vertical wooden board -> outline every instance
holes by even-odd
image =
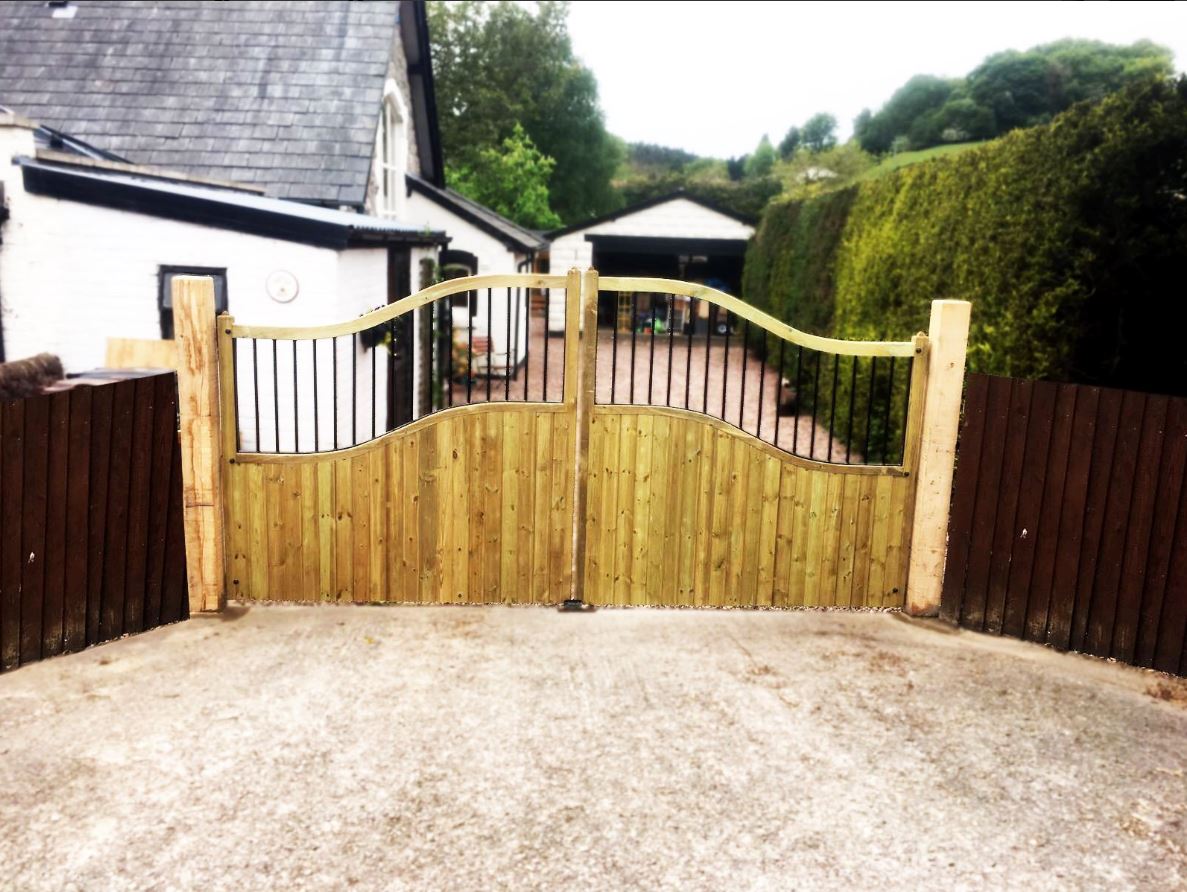
[[[625,415],[620,417],[619,436],[618,478],[617,487],[618,518],[615,540],[615,570],[616,574],[612,604],[625,605],[630,603],[633,556],[633,532],[636,522],[636,490],[635,481],[637,472],[636,451],[639,443],[637,415]]]
[[[354,521],[353,478],[350,458],[335,459],[333,464],[334,484],[334,509],[335,531],[334,545],[335,565],[335,601],[353,601],[357,598],[354,582]]]
[[[45,554],[45,574],[42,619],[42,656],[47,657],[63,652],[64,642],[66,537],[69,520],[67,513],[67,493],[70,399],[68,391],[47,396],[49,409]],[[142,615],[137,615],[138,628],[142,628]],[[141,604],[143,592],[143,581],[141,587]]]
[[[319,489],[320,482],[318,472],[320,462],[315,459],[301,462],[299,468],[300,544],[302,555],[302,600],[320,601],[322,593],[322,550],[320,542],[320,531],[321,527],[320,512],[321,499]]]
[[[370,500],[370,524],[372,544],[368,567],[370,599],[373,603],[390,601],[392,597],[387,583],[386,558],[389,545],[387,538],[388,488],[384,450],[380,448],[372,448],[367,454],[369,464],[371,489]]]
[[[859,475],[847,474],[843,476],[841,499],[840,524],[838,534],[838,558],[833,603],[839,607],[853,607],[853,582],[857,545],[856,538],[862,479]]]
[[[808,603],[806,593],[806,567],[808,542],[811,526],[811,509],[812,483],[815,472],[802,467],[795,467],[795,490],[792,499],[792,531],[788,581],[788,606],[803,606]]]
[[[878,476],[873,487],[873,506],[871,523],[870,544],[869,573],[867,581],[867,598],[865,606],[881,606],[885,601],[890,587],[887,580],[888,552],[891,533],[892,516],[891,511],[891,499],[893,491],[893,479],[886,476]]]
[[[549,560],[551,585],[549,603],[558,603],[571,596],[572,574],[572,538],[574,481],[575,429],[575,416],[567,413],[557,415],[553,427],[552,441],[551,482],[553,487],[550,508],[550,543]]]
[[[409,596],[421,603],[449,603],[451,591],[446,587],[444,571],[446,539],[445,524],[449,523],[458,506],[447,499],[449,485],[445,478],[445,465],[442,454],[445,446],[439,435],[440,431],[438,425],[430,425],[414,434],[417,444],[416,451],[417,469],[413,483],[418,492],[417,529],[419,561],[417,587]]]
[[[756,606],[774,607],[774,582],[779,495],[782,461],[762,455],[759,521],[758,558],[756,580]]]
[[[717,430],[714,434],[713,488],[711,502],[710,539],[709,559],[707,577],[707,603],[711,606],[723,606],[728,603],[730,594],[729,581],[730,534],[735,521],[731,513],[730,498],[735,482],[733,466],[733,438],[723,431]]]
[[[535,437],[532,468],[534,483],[532,518],[532,559],[531,602],[539,604],[547,603],[550,588],[549,571],[549,502],[551,490],[549,452],[551,447],[554,413],[537,412],[535,416]]]
[[[109,640],[122,634],[126,573],[130,466],[128,460],[131,446],[135,392],[135,381],[113,383],[113,421],[111,433],[111,467],[108,493],[103,590],[100,606],[100,640]]]
[[[795,505],[796,467],[790,463],[781,463],[779,477],[779,491],[776,524],[773,587],[773,602],[775,607],[786,607],[790,605],[790,590],[789,581],[791,570],[791,560],[796,512]]]
[[[673,426],[678,433],[675,439],[678,445],[676,489],[678,502],[678,537],[676,553],[676,603],[681,606],[691,606],[695,604],[695,585],[696,541],[697,534],[696,521],[698,472],[701,461],[701,449],[698,425],[684,420]]]
[[[908,498],[913,492],[909,479],[900,477],[887,477],[890,490],[890,502],[886,556],[881,607],[900,608],[905,604],[907,563],[904,559],[909,548],[910,525],[908,519]]]
[[[740,457],[744,464],[745,487],[739,482],[738,490],[744,500],[739,512],[736,525],[743,528],[741,545],[733,557],[739,562],[735,572],[738,582],[738,601],[742,606],[753,607],[764,605],[758,593],[758,579],[763,537],[761,523],[763,503],[764,470],[767,462],[775,460],[739,438],[736,442]]]
[[[1033,544],[1033,557],[1024,595],[1026,606],[1025,629],[1021,636],[1032,641],[1043,642],[1047,640],[1049,618],[1052,601],[1056,554],[1065,493],[1065,483],[1069,467],[1073,424],[1078,388],[1072,385],[1050,385],[1039,382],[1036,386],[1035,401],[1047,398],[1041,395],[1049,386],[1054,388],[1054,404],[1051,410],[1051,419],[1039,513],[1032,532]],[[1011,596],[1021,589],[1016,589],[1011,577]]]
[[[420,462],[419,458],[420,440],[415,434],[407,434],[396,440],[402,488],[400,492],[401,537],[399,542],[400,564],[397,581],[393,582],[393,596],[402,602],[417,603],[424,594],[420,586],[420,558],[422,547],[429,547],[427,543],[422,543],[420,537],[420,516],[425,504],[421,494],[419,472]],[[458,444],[459,454],[462,459],[469,453],[468,446],[461,433]],[[463,513],[458,519],[465,530],[466,517]],[[462,567],[468,567],[468,562],[463,554]],[[460,587],[468,591],[468,581]],[[469,544],[467,540],[463,546],[468,550]]]
[[[968,559],[961,624],[979,631],[984,631],[985,624],[991,548],[996,523],[1003,459],[1006,450],[1012,381],[1004,378],[988,378],[989,386],[985,416],[985,432],[979,462],[979,468],[971,533],[972,548]]]
[[[649,467],[647,483],[647,525],[639,527],[647,571],[643,575],[643,604],[653,606],[659,606],[669,602],[664,574],[664,566],[668,542],[668,478],[671,472],[671,444],[669,419],[663,416],[651,417]]]
[[[606,527],[608,520],[605,516],[604,483],[605,474],[604,437],[599,419],[595,416],[589,419],[586,510],[584,518],[577,518],[577,522],[584,526],[586,545],[585,565],[578,569],[585,581],[585,599],[591,603],[597,603],[595,594],[599,588],[603,571],[599,531]]]
[[[1105,656],[1100,645],[1104,636],[1103,611],[1107,612],[1107,628],[1111,639],[1112,614],[1115,606],[1116,584],[1112,572],[1114,565],[1119,569],[1120,548],[1123,519],[1110,517],[1110,510],[1125,510],[1132,485],[1131,457],[1136,459],[1136,448],[1127,442],[1127,433],[1134,423],[1134,403],[1121,391],[1104,389],[1101,393],[1085,517],[1084,536],[1080,559],[1081,566],[1072,621],[1070,645],[1073,649]],[[1118,458],[1128,471],[1118,469]]]
[[[481,473],[480,478],[484,505],[482,541],[482,603],[501,603],[500,579],[501,567],[502,479],[503,452],[501,439],[500,420],[496,413],[484,413],[477,421],[481,431]]]
[[[370,465],[367,453],[351,457],[350,464],[354,554],[353,559],[353,599],[356,604],[372,601],[373,595],[370,584],[370,565],[374,542],[371,514],[372,491]]]
[[[86,642],[87,577],[90,451],[93,387],[79,387],[70,392],[69,444],[67,461],[69,477],[67,489],[67,519],[64,594],[64,649],[68,652],[82,650]],[[154,490],[164,493],[165,499],[159,509],[162,533],[159,545],[162,552],[160,563],[163,567],[164,529],[168,503],[169,464],[159,473],[154,460]],[[172,444],[176,437],[175,422],[171,419],[166,431],[165,446],[168,450],[167,458],[172,459]],[[4,503],[3,445],[0,431],[0,505]],[[0,506],[0,543],[4,541],[7,526]],[[159,623],[159,581],[155,612],[152,618]],[[171,389],[173,385],[171,376],[161,377]],[[3,596],[0,594],[0,614],[3,610]],[[0,585],[2,585],[2,567],[0,567]],[[156,482],[163,473],[163,483]],[[3,549],[0,544],[0,562]]]
[[[0,402],[0,527],[3,533],[0,537],[0,669],[8,670],[19,665],[20,653],[21,573],[22,569],[21,542],[23,495],[23,477],[24,401]]]
[[[1031,392],[1022,463],[1018,478],[1018,496],[1009,545],[1011,557],[1003,587],[1002,633],[1020,638],[1025,634],[1028,608],[1028,595],[1045,488],[1058,385],[1047,382],[1033,382]]]
[[[513,451],[507,453],[515,470],[514,484],[515,488],[516,518],[514,536],[515,565],[513,598],[516,603],[531,603],[532,555],[534,489],[535,482],[532,465],[535,446],[536,426],[535,413],[525,409],[516,413],[518,420],[518,438]]]
[[[269,537],[267,506],[264,490],[264,469],[261,464],[237,465],[230,473],[230,479],[236,480],[240,493],[239,498],[246,506],[248,521],[248,545],[245,551],[248,561],[248,591],[244,595],[251,599],[264,599],[268,597],[269,568]],[[180,447],[174,453],[180,458]]]
[[[282,521],[284,533],[284,586],[287,593],[286,600],[295,601],[311,600],[316,593],[305,590],[306,573],[304,568],[305,554],[302,541],[303,529],[303,512],[301,486],[301,462],[282,465],[281,486]]]
[[[151,422],[151,452],[150,457],[146,576],[144,595],[144,628],[152,628],[160,623],[161,600],[164,571],[170,486],[174,483],[171,478],[171,464],[177,438],[175,380],[172,375],[160,375],[153,379],[155,391],[155,409]],[[231,559],[236,552],[236,542],[228,541],[227,553],[231,568],[237,569],[238,565]],[[232,516],[223,524],[230,540],[231,522],[240,519]],[[232,506],[228,493],[227,508]],[[75,396],[76,391],[71,394],[72,406]]]
[[[636,468],[634,484],[634,507],[633,522],[629,533],[631,541],[631,572],[629,584],[629,603],[633,605],[647,605],[649,594],[647,588],[648,574],[653,556],[649,550],[650,530],[651,488],[654,471],[654,418],[648,415],[640,415],[636,417],[637,427]]]
[[[503,453],[501,472],[502,509],[500,519],[499,552],[499,578],[498,589],[502,603],[517,603],[518,598],[516,550],[519,513],[515,455],[519,447],[519,419],[515,413],[508,411],[494,417],[500,425],[499,436]]]
[[[91,437],[89,477],[90,489],[88,496],[87,595],[86,643],[90,645],[99,642],[100,612],[105,571],[106,549],[106,527],[111,465],[111,442],[113,419],[114,387],[102,386],[92,389]]]
[[[172,466],[170,472],[168,515],[166,526],[165,556],[161,597],[160,622],[165,623],[175,622],[189,617],[189,599],[185,545],[181,449],[176,443],[172,453]]]
[[[842,513],[843,507],[844,475],[830,471],[825,474],[827,485],[824,504],[824,511],[821,520],[824,538],[818,575],[819,604],[826,606],[836,606],[837,577],[840,558],[839,552],[843,517]]]
[[[977,483],[980,473],[980,455],[983,447],[989,387],[989,379],[986,375],[969,374],[964,407],[964,416],[959,439],[949,522],[948,539],[940,612],[940,616],[954,623],[961,622],[976,500]]]
[[[807,510],[808,519],[804,557],[804,576],[803,605],[819,606],[823,603],[821,599],[822,591],[825,586],[820,577],[820,568],[827,523],[826,515],[827,509],[826,499],[830,474],[822,470],[813,470],[808,472],[810,476]]]
[[[1178,491],[1180,500],[1175,527],[1169,550],[1170,558],[1167,568],[1166,582],[1157,624],[1157,636],[1152,662],[1153,668],[1161,671],[1187,675],[1187,666],[1182,664],[1187,653],[1187,478]],[[1187,436],[1187,429],[1181,429],[1178,436]]]
[[[1160,478],[1150,531],[1150,549],[1142,596],[1141,617],[1134,660],[1137,665],[1152,667],[1157,655],[1163,616],[1168,594],[1173,598],[1176,593],[1167,586],[1177,523],[1187,524],[1187,511],[1182,510],[1187,497],[1184,483],[1187,466],[1187,399],[1170,399],[1164,431]],[[1178,592],[1182,599],[1187,592]]]
[[[1080,571],[1087,503],[1101,391],[1094,387],[1080,387],[1076,393],[1061,513],[1059,517],[1048,621],[1047,641],[1058,649],[1068,649],[1071,639],[1073,615]]]
[[[1012,380],[1010,390],[1010,401],[1005,427],[1005,444],[1001,454],[999,482],[996,492],[996,507],[985,591],[985,631],[992,634],[1001,634],[1005,608],[1006,591],[1013,552],[1015,524],[1028,431],[1033,385],[1030,381]]]
[[[712,508],[715,490],[716,450],[718,441],[714,430],[708,425],[698,424],[699,448],[696,477],[696,504],[694,518],[695,536],[693,546],[694,593],[692,602],[697,606],[706,606],[711,603],[710,586],[710,567],[712,547]]]
[[[335,540],[336,536],[334,510],[334,461],[323,457],[316,462],[315,471],[317,494],[316,510],[318,578],[317,582],[318,600],[323,602],[334,600],[336,596],[335,579]]]
[[[1124,663],[1132,663],[1137,649],[1137,631],[1141,626],[1142,596],[1150,555],[1150,530],[1153,523],[1157,489],[1162,483],[1162,436],[1167,422],[1168,398],[1150,394],[1144,401],[1142,423],[1136,433],[1136,458],[1129,504],[1125,509],[1126,520],[1121,562],[1121,574],[1118,581],[1115,610],[1113,614],[1110,656]]]
[[[224,493],[226,514],[224,522],[226,541],[225,551],[227,564],[226,571],[226,586],[227,596],[232,599],[245,599],[250,597],[251,548],[250,543],[250,515],[249,508],[251,497],[246,491],[243,483],[247,471],[237,462],[226,466],[224,481],[225,489]]]
[[[125,633],[135,633],[143,630],[145,591],[147,575],[147,549],[152,461],[152,432],[156,393],[153,378],[135,379],[133,422],[130,453],[124,458],[129,464],[129,489],[128,528],[123,628]]]
[[[862,476],[860,483],[857,520],[853,586],[851,606],[862,607],[871,605],[874,601],[869,585],[872,549],[876,489],[878,478],[871,476]]]
[[[601,484],[602,494],[602,515],[605,522],[597,531],[591,531],[600,542],[599,553],[601,571],[596,588],[596,604],[614,604],[614,595],[619,576],[618,554],[616,550],[616,542],[620,532],[621,517],[618,496],[620,475],[621,417],[616,415],[603,415],[598,417],[599,434],[604,444],[602,448],[603,472]]]
[[[665,523],[661,578],[664,603],[671,606],[681,606],[685,604],[681,589],[681,574],[680,555],[684,540],[684,517],[689,512],[689,497],[695,499],[695,488],[688,485],[685,461],[686,442],[685,433],[686,422],[676,418],[664,418],[668,423],[666,452],[664,472],[665,500]]]
[[[728,482],[725,501],[720,505],[715,506],[715,511],[722,508],[728,524],[728,531],[724,565],[723,605],[734,607],[745,605],[742,587],[742,571],[747,556],[745,552],[746,540],[746,500],[749,483],[749,466],[746,460],[747,447],[741,440],[730,434],[725,444],[729,449]]]

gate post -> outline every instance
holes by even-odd
[[[180,442],[183,485],[183,510],[190,612],[220,611],[225,604],[223,523],[220,448],[220,408],[218,383],[217,342],[213,280],[208,277],[178,276],[172,282],[174,330],[178,362],[178,399],[180,419]]]
[[[571,609],[584,606],[586,544],[587,540],[586,513],[588,486],[588,457],[593,405],[595,400],[597,347],[598,272],[588,268],[580,276],[581,317],[580,354],[577,363],[576,390],[577,416],[573,513],[573,550],[572,585],[569,605]]]
[[[907,613],[918,616],[933,616],[938,614],[947,545],[947,531],[965,366],[971,303],[957,300],[937,300],[932,302],[929,330],[930,348],[915,496],[915,506],[910,547],[910,562],[905,609]]]

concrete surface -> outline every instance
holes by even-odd
[[[621,610],[571,616],[537,608],[261,607],[188,622],[0,676],[0,887],[12,889],[777,889],[858,888],[1170,889],[1187,885],[1187,710],[1160,676],[1014,642],[940,631],[883,613]]]

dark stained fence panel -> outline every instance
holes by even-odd
[[[1011,636],[1181,674],[1187,669],[1184,644],[1187,637],[1187,399],[1090,387],[970,375],[955,476],[941,616],[970,629]]]
[[[164,374],[0,403],[0,671],[188,617],[175,375]]]

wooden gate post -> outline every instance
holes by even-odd
[[[933,300],[929,329],[930,349],[910,551],[910,561],[905,612],[919,616],[935,616],[939,609],[947,543],[947,531],[963,384],[971,305],[967,300]]]
[[[575,472],[573,508],[573,561],[571,602],[584,602],[586,545],[587,541],[586,516],[588,485],[588,457],[593,405],[595,400],[597,348],[597,318],[599,287],[597,270],[587,269],[580,275],[581,347],[577,368]]]
[[[218,393],[217,339],[213,281],[210,277],[178,276],[173,279],[172,288],[174,327],[178,361],[178,385],[183,486],[183,505],[190,613],[221,610],[225,603],[223,526],[220,448],[220,415]]]

